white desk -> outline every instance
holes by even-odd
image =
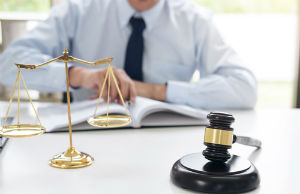
[[[0,194],[17,193],[43,194],[48,193],[157,193],[191,193],[172,184],[170,180],[170,170],[174,162],[185,154],[202,151],[205,147],[203,143],[203,137],[204,127],[170,127],[166,128],[155,128],[110,130],[79,132],[73,134],[74,143],[75,147],[94,156],[95,162],[92,166],[80,169],[65,170],[48,167],[48,160],[55,154],[67,150],[69,138],[67,133],[53,133],[25,139],[11,139],[0,155]],[[271,110],[267,111],[259,110],[257,111],[229,111],[235,115],[236,121],[233,126],[237,135],[249,135],[261,139],[263,143],[263,148],[253,153],[254,148],[244,146],[236,144],[231,152],[249,158],[257,167],[261,176],[261,184],[259,188],[251,193],[281,193],[299,193],[300,169],[300,110]]]

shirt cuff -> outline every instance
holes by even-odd
[[[80,86],[76,87],[72,87],[70,84],[70,89],[73,90],[77,90],[81,88]],[[70,72],[71,69],[75,67],[76,66],[70,65],[70,68],[69,66],[68,72]],[[71,74],[69,74],[69,75],[70,75]],[[70,80],[70,77],[69,78]]]
[[[184,82],[180,81],[168,81],[167,92],[166,97],[166,101],[171,103],[182,104],[187,104],[188,98],[190,95],[189,96],[190,87],[191,87],[189,83]]]

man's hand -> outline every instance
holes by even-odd
[[[113,71],[118,83],[119,88],[124,100],[130,100],[131,102],[135,102],[136,95],[140,96],[153,99],[155,100],[164,101],[166,100],[166,88],[167,88],[165,84],[159,85],[161,84],[150,84],[138,81],[134,81],[128,76],[124,70],[112,67]],[[90,69],[78,67],[74,67],[69,70],[70,83],[71,87],[83,87],[87,89],[94,90],[95,94],[90,97],[90,99],[94,99],[99,97],[99,93],[102,87],[107,69]],[[113,101],[117,100],[119,104],[121,103],[116,86],[115,86],[112,76],[110,86],[111,86],[110,95],[110,100]],[[108,92],[107,94],[108,80],[102,95],[105,101],[107,99]]]
[[[94,99],[99,97],[99,94],[103,84],[107,70],[107,68],[103,69],[90,69],[79,67],[74,67],[69,70],[70,83],[71,87],[83,87],[87,89],[94,90],[95,94],[90,97],[90,99]],[[136,89],[135,84],[129,77],[124,70],[111,67],[117,80],[120,91],[124,100],[130,100],[135,103],[136,93]],[[118,103],[121,103],[121,100],[118,94],[117,88],[111,75],[110,84],[110,92],[109,96],[111,101],[118,101]],[[108,94],[107,90],[108,84],[108,78],[102,95],[103,100],[107,100],[107,96]]]

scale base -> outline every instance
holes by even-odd
[[[55,155],[49,162],[49,165],[52,167],[64,169],[69,169],[86,167],[92,164],[94,160],[94,158],[87,154],[82,152],[78,152],[73,146],[63,153]]]
[[[174,183],[179,186],[183,188],[195,191],[209,193],[238,193],[247,192],[253,190],[257,188],[260,182],[260,180],[258,172],[254,165],[248,160],[238,156],[234,155],[225,163],[217,162],[212,162],[204,158],[203,153],[195,153],[193,154],[187,155],[177,161],[173,166],[171,172],[171,178]]]

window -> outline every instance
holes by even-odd
[[[5,12],[15,11],[18,12],[46,12],[50,10],[50,0],[0,0],[0,11]]]
[[[215,21],[225,39],[239,54],[246,64],[255,74],[259,83],[258,88],[258,108],[289,108],[295,105],[294,99],[296,78],[297,44],[298,40],[297,33],[297,14],[298,0],[228,0],[224,1],[214,0],[193,0],[201,5],[212,9],[215,13]]]
[[[296,13],[297,11],[297,4],[298,6],[297,0],[228,0],[224,1],[212,0],[194,0],[194,1],[203,6],[211,8],[215,13]]]

